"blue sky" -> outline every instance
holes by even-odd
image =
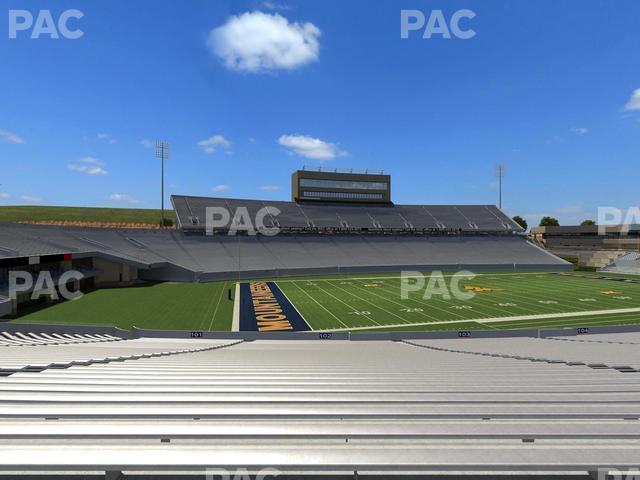
[[[362,1],[315,0],[241,1],[191,0],[84,1],[80,0],[5,0],[0,11],[0,167],[0,204],[28,204],[159,207],[159,166],[148,143],[160,137],[171,143],[171,157],[166,166],[167,193],[274,199],[289,199],[290,173],[303,165],[382,168],[393,176],[393,199],[398,203],[497,203],[494,165],[506,163],[504,210],[536,222],[541,214],[557,216],[564,225],[595,216],[597,206],[636,207],[640,149],[640,90],[640,33],[640,3],[635,0],[605,1],[392,0]],[[422,30],[400,38],[400,9],[419,9],[427,16],[440,9],[447,20],[459,9],[471,9],[477,16],[460,24],[477,32],[473,39],[422,38]],[[40,9],[49,9],[56,20],[66,9],[79,9],[85,16],[68,24],[85,32],[80,39],[29,38],[32,31],[18,31],[15,39],[9,38],[7,17],[15,9],[29,10],[36,18]]]

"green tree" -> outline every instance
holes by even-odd
[[[513,220],[518,224],[525,230],[527,230],[528,226],[528,224],[526,220],[522,217],[517,215],[513,217]]]
[[[587,220],[582,221],[580,225],[583,226],[589,226],[596,225],[596,223],[594,220],[590,219],[585,219]]]
[[[556,218],[548,216],[545,216],[541,218],[539,226],[543,227],[550,226],[559,226],[559,222]]]

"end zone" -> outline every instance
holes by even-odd
[[[310,326],[278,286],[275,282],[247,282],[240,284],[239,327],[240,331],[257,331],[261,332],[286,331],[311,331]]]

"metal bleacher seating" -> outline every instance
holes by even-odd
[[[181,196],[173,195],[172,201],[177,214],[180,227],[186,231],[201,231],[205,229],[206,215],[206,208],[218,206],[228,208],[233,212],[238,207],[246,207],[252,216],[261,208],[266,207],[277,208],[281,213],[274,217],[274,221],[280,228],[293,230],[308,229],[361,230],[450,230],[498,232],[521,231],[520,227],[496,207],[491,205],[453,205],[449,206],[407,205],[362,205],[354,206],[348,205],[283,202]]]
[[[600,270],[604,272],[638,275],[640,274],[640,252],[629,252],[616,258],[608,265]]]
[[[293,232],[275,236],[185,235],[178,231],[100,229],[8,224],[2,226],[2,231],[23,239],[28,246],[23,252],[17,244],[13,255],[0,250],[0,258],[37,255],[39,242],[43,251],[49,251],[52,243],[60,246],[53,253],[72,253],[75,258],[97,256],[130,264],[139,268],[140,279],[190,281],[198,278],[210,280],[237,277],[238,270],[269,276],[291,272],[309,274],[322,271],[333,274],[355,268],[362,272],[393,271],[403,268],[469,268],[504,269],[533,268],[551,270],[571,268],[570,264],[514,235],[481,235],[477,234],[455,235],[328,235],[317,232]],[[378,218],[372,208],[371,217]],[[0,295],[5,296],[0,286]]]
[[[23,346],[0,349],[0,363],[14,370],[0,379],[0,471],[107,472],[107,479],[142,471],[156,479],[159,471],[214,472],[218,469],[257,471],[266,468],[301,475],[342,474],[355,478],[369,474],[441,472],[483,473],[485,479],[508,473],[524,475],[545,471],[595,475],[598,469],[633,469],[640,462],[638,369],[595,368],[598,362],[640,367],[637,347],[621,350],[619,344],[598,343],[599,350],[584,349],[581,342],[534,338],[328,341],[308,340],[193,340],[145,338],[92,344]],[[590,341],[597,342],[599,335],[589,335]]]

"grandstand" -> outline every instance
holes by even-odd
[[[602,272],[617,273],[636,275],[640,275],[640,253],[636,252],[632,252],[619,256],[612,262],[601,270]]]
[[[133,338],[100,329],[82,336],[101,339],[92,343],[56,344],[41,332],[22,331],[24,337],[43,339],[44,343],[0,346],[0,472],[37,472],[42,474],[105,473],[108,480],[136,474],[154,478],[168,472],[255,472],[267,468],[302,478],[357,478],[372,475],[448,473],[459,472],[505,478],[548,472],[546,478],[596,478],[598,471],[635,469],[640,461],[640,398],[638,390],[640,331],[627,329],[595,331],[578,337],[575,331],[524,331],[518,334],[486,332],[462,339],[455,334],[341,335],[319,341],[317,334],[277,335],[268,338],[234,335],[194,339],[179,333],[139,332]]]
[[[493,205],[395,205],[390,200],[390,176],[377,172],[339,172],[335,169],[329,172],[302,170],[294,173],[292,197],[298,202],[214,198],[173,195],[171,199],[176,215],[178,229],[93,228],[78,226],[3,224],[0,230],[0,316],[17,315],[18,307],[33,304],[30,289],[14,300],[9,300],[8,279],[10,271],[49,272],[58,289],[66,271],[82,272],[82,281],[69,285],[70,289],[84,291],[107,286],[127,286],[142,282],[197,282],[313,275],[397,272],[403,270],[558,271],[572,269],[571,265],[525,239],[520,226]],[[261,220],[264,227],[276,230],[278,235],[252,235],[246,231],[235,232],[235,212],[245,212],[253,224]],[[207,209],[228,212],[227,222],[207,224]]]
[[[602,226],[592,225],[532,227],[531,232],[532,239],[535,243],[542,246],[556,255],[575,262],[578,266],[591,268],[602,269],[613,263],[618,258],[633,252],[638,252],[640,248],[640,225],[634,224],[619,224]]]
[[[354,205],[333,203],[321,204],[216,198],[173,195],[171,199],[177,216],[178,226],[186,233],[205,233],[206,207],[218,207],[233,211],[240,207],[246,207],[251,217],[255,218],[261,208],[280,210],[278,215],[268,215],[265,219],[265,226],[270,227],[275,226],[286,232],[330,231],[335,232],[391,232],[452,233],[456,232],[475,233],[498,233],[521,232],[522,228],[493,205],[470,205],[446,206],[375,204]],[[226,232],[228,226],[220,229],[220,233]]]
[[[391,203],[298,202],[192,197],[173,195],[172,202],[176,213],[178,230],[94,228],[15,224],[4,224],[0,232],[0,315],[16,314],[18,304],[28,303],[27,296],[12,303],[8,299],[7,273],[13,269],[52,272],[55,281],[66,271],[73,269],[83,273],[84,279],[75,289],[90,289],[104,286],[129,285],[143,281],[170,281],[189,282],[300,275],[381,272],[396,272],[402,270],[534,270],[557,271],[571,269],[571,265],[528,241],[521,235],[522,229],[495,206],[487,205],[395,205]],[[233,219],[206,232],[207,207],[233,212],[243,208],[253,220],[262,213],[265,227],[278,229],[278,236],[229,234]]]
[[[172,196],[178,228],[168,230],[100,228],[4,224],[0,230],[0,317],[30,304],[29,291],[9,301],[6,280],[10,271],[47,272],[59,288],[65,271],[79,270],[84,278],[70,287],[82,290],[156,282],[200,282],[225,280],[201,296],[185,295],[186,301],[205,303],[204,318],[188,319],[181,305],[171,305],[181,321],[160,324],[165,328],[189,328],[193,331],[147,330],[84,325],[96,317],[96,308],[81,311],[81,325],[0,323],[0,479],[32,472],[45,476],[78,474],[78,478],[183,478],[186,472],[197,474],[282,473],[282,478],[343,478],[440,475],[455,472],[486,475],[533,475],[547,471],[560,478],[593,477],[610,469],[628,470],[640,466],[640,396],[638,391],[640,328],[631,326],[590,329],[587,322],[637,323],[636,282],[614,284],[612,280],[558,274],[573,266],[525,238],[520,227],[493,205],[395,205],[389,201],[390,184],[378,174],[375,185],[387,182],[379,202],[362,203],[363,173],[341,192],[333,171],[327,184],[314,172],[312,183],[299,184],[298,195],[314,200],[292,202]],[[483,292],[473,306],[442,300],[428,306],[416,298],[398,302],[400,270],[492,272],[463,287]],[[279,230],[275,236],[235,232],[233,220],[207,229],[207,208],[264,215],[264,226]],[[289,329],[267,323],[268,335],[258,328],[251,288],[259,285],[273,298]],[[325,275],[363,273],[351,283]],[[220,322],[215,314],[226,300],[228,318]],[[562,324],[583,326],[565,330],[539,330]],[[278,279],[280,286],[271,281],[243,283],[242,279]],[[213,332],[214,320],[232,331]],[[434,332],[411,333],[418,326]],[[160,310],[152,310],[156,329]]]

